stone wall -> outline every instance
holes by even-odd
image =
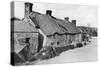
[[[29,44],[31,52],[32,53],[36,53],[38,48],[38,33],[14,33],[14,45],[18,45],[16,44],[22,45],[26,45],[26,38],[29,38]],[[19,45],[19,47],[15,47],[16,49],[20,47]]]

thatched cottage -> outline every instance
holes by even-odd
[[[68,17],[63,20],[55,17],[53,16],[52,15],[52,11],[47,9],[46,14],[42,14],[38,12],[32,11],[32,8],[33,4],[31,3],[25,3],[25,14],[23,19],[21,20],[13,20],[12,25],[11,36],[12,34],[12,47],[15,49],[12,49],[12,52],[14,52],[20,56],[23,60],[27,60],[31,58],[31,55],[33,55],[41,50],[42,47],[49,46],[57,46],[55,47],[62,46],[67,46],[72,44],[73,46],[76,43],[78,43],[80,39],[79,40],[79,35],[80,31],[79,30],[76,26],[76,20],[72,20],[72,22],[70,22]],[[72,43],[75,42],[74,44]],[[23,56],[24,54],[24,58]]]

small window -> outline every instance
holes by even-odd
[[[58,45],[61,43],[58,41],[57,44]]]
[[[25,43],[29,43],[30,38],[26,38],[26,39]]]

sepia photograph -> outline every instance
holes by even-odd
[[[97,56],[98,50],[97,52],[98,44],[98,38],[97,40],[98,34],[98,7],[93,5],[83,5],[65,4],[48,3],[34,2],[15,1],[11,2],[11,17],[10,19],[11,23],[10,28],[11,26],[11,40],[10,38],[11,46],[11,53],[10,51],[11,57],[11,65],[18,66],[29,65],[33,65],[52,64],[71,63],[80,62],[88,62],[97,61]]]

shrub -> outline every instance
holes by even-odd
[[[79,48],[83,46],[82,43],[78,43],[77,46]]]
[[[76,47],[73,45],[69,45],[69,49],[74,49]]]

